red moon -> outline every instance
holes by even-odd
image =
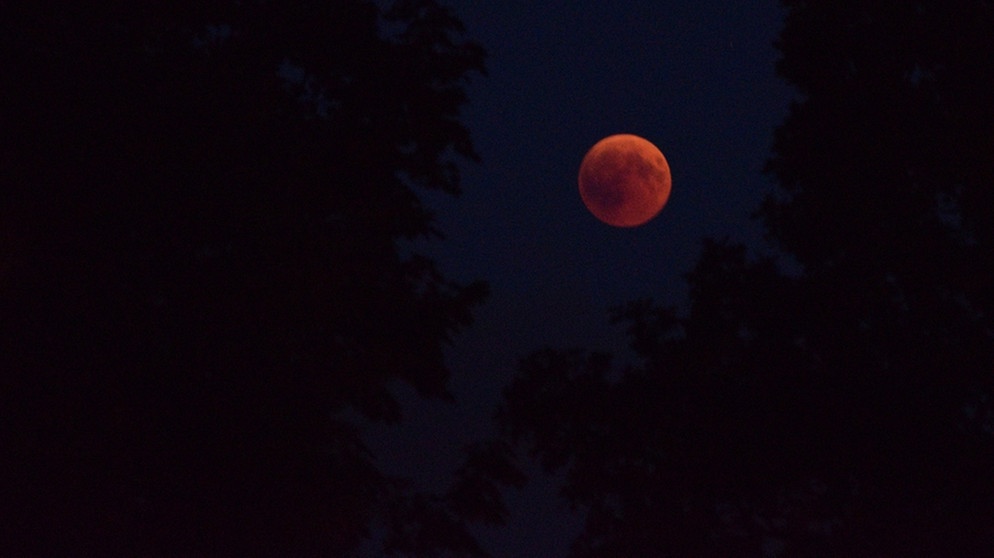
[[[671,191],[671,177],[668,163],[659,149],[646,139],[630,134],[619,134],[607,137],[596,143],[585,155],[580,166],[578,181],[581,198],[591,213],[601,221],[616,227],[634,227],[646,223],[658,214],[666,203]]]

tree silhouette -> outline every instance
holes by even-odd
[[[221,0],[212,2],[5,2],[0,5],[0,49],[5,78],[0,159],[0,367],[3,377],[3,522],[0,543],[5,552],[152,555],[346,555],[379,529],[391,552],[481,554],[459,514],[499,521],[501,508],[486,499],[487,474],[512,483],[515,478],[467,463],[448,496],[416,495],[379,471],[356,430],[357,420],[398,421],[402,416],[389,386],[404,381],[426,397],[449,398],[442,346],[471,322],[471,308],[485,297],[485,283],[453,284],[427,259],[400,245],[406,239],[441,236],[415,189],[460,192],[456,158],[477,158],[459,118],[467,76],[483,70],[483,50],[462,37],[462,24],[432,0],[399,0],[385,11],[364,0],[274,2]]]
[[[507,439],[566,476],[561,494],[588,513],[585,528],[573,546],[572,556],[984,556],[994,544],[994,423],[991,405],[994,338],[990,287],[994,282],[991,200],[994,190],[994,109],[988,95],[994,81],[994,25],[994,14],[985,2],[786,2],[787,18],[777,45],[782,55],[777,69],[801,94],[777,132],[768,170],[781,186],[757,211],[772,239],[800,266],[800,273],[781,273],[774,259],[749,259],[743,247],[709,240],[689,279],[691,306],[686,315],[639,300],[621,307],[613,318],[627,324],[632,346],[642,360],[616,378],[606,355],[546,349],[525,357],[497,416]]]

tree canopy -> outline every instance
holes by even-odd
[[[393,554],[441,551],[481,554],[459,514],[500,519],[479,491],[488,487],[470,458],[448,496],[415,495],[378,470],[355,429],[358,420],[398,421],[402,415],[389,387],[406,382],[426,397],[450,398],[442,347],[471,322],[471,310],[487,294],[484,282],[453,283],[428,259],[400,246],[403,239],[441,237],[417,190],[460,191],[458,160],[477,158],[459,115],[468,77],[483,72],[484,50],[465,36],[461,23],[433,0],[398,0],[385,9],[368,0],[272,2],[222,0],[207,2],[0,2],[0,49],[5,81],[0,121],[4,134],[0,156],[0,367],[3,371],[3,517],[0,542],[6,552],[142,555],[346,555],[376,531]]]

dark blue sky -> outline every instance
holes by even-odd
[[[491,298],[478,312],[475,326],[456,340],[449,356],[457,405],[407,399],[404,427],[370,432],[371,442],[387,469],[414,476],[429,489],[443,486],[455,464],[460,445],[490,433],[490,416],[518,358],[544,345],[609,350],[625,359],[623,332],[608,323],[608,308],[633,299],[649,297],[667,304],[684,304],[687,290],[682,275],[694,266],[703,237],[730,237],[765,252],[760,226],[748,217],[771,184],[761,171],[770,150],[773,130],[785,115],[792,91],[775,76],[773,43],[782,25],[782,11],[774,0],[746,3],[714,0],[596,1],[537,0],[494,2],[451,0],[447,2],[467,26],[467,34],[487,48],[489,76],[475,78],[469,89],[470,103],[463,115],[483,162],[464,165],[463,195],[457,199],[429,196],[447,240],[419,247],[434,256],[448,276],[458,280],[485,279],[491,284]],[[652,222],[635,229],[615,229],[596,220],[581,204],[575,178],[583,154],[598,140],[613,133],[634,133],[653,141],[668,158],[674,189],[666,207]],[[533,479],[526,491],[509,494],[513,516],[507,529],[483,532],[487,549],[497,558],[564,555],[576,520],[566,516],[549,480]]]

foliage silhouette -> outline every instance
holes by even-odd
[[[800,274],[782,273],[773,259],[751,259],[742,247],[709,240],[689,280],[691,305],[686,315],[639,300],[620,307],[614,319],[627,324],[632,346],[642,360],[615,375],[605,355],[546,349],[525,357],[497,415],[506,439],[565,476],[561,495],[588,512],[585,528],[572,547],[572,556],[985,556],[994,545],[994,448],[992,289],[994,162],[994,106],[988,101],[994,78],[994,13],[985,2],[784,1],[788,15],[777,45],[781,53],[777,71],[801,93],[777,132],[768,171],[781,186],[757,211],[770,236],[801,268]]]
[[[484,71],[482,48],[464,38],[462,24],[432,0],[399,0],[385,10],[366,0],[219,2],[5,2],[0,5],[0,47],[5,73],[0,208],[0,367],[3,371],[3,523],[0,539],[4,552],[145,555],[347,555],[380,527],[392,541],[392,552],[481,554],[457,509],[484,520],[500,521],[499,502],[487,503],[488,471],[466,468],[449,496],[416,495],[378,471],[357,433],[357,419],[395,422],[402,418],[389,386],[405,381],[426,397],[449,398],[442,347],[471,322],[471,309],[487,295],[485,283],[454,284],[428,259],[401,249],[403,239],[441,236],[415,189],[424,188],[459,194],[458,158],[477,159],[459,116],[467,77]],[[418,531],[416,546],[403,534]]]

